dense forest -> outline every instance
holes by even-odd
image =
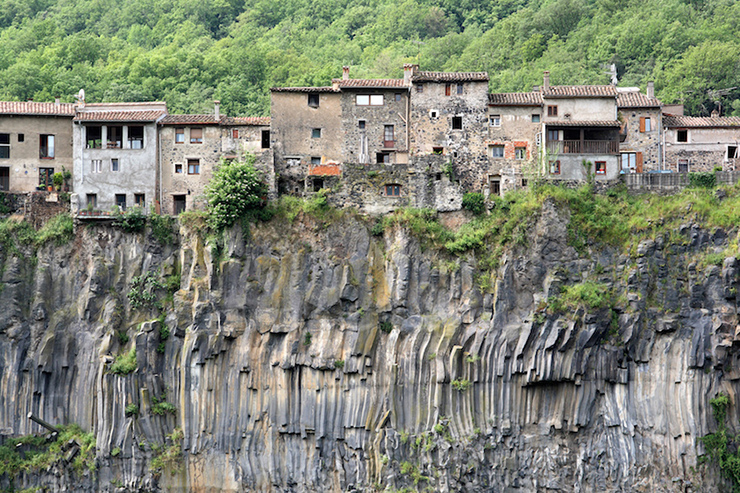
[[[81,87],[85,89],[88,101],[165,100],[171,112],[208,112],[214,99],[221,99],[223,109],[230,115],[266,115],[269,111],[269,87],[284,85],[324,85],[341,74],[341,65],[351,65],[353,77],[401,77],[403,63],[418,63],[423,70],[489,71],[491,91],[524,91],[541,82],[542,70],[550,70],[553,84],[609,83],[609,65],[616,64],[621,85],[645,87],[646,81],[655,80],[657,95],[666,103],[685,102],[688,114],[708,114],[720,101],[723,113],[740,115],[740,3],[733,0],[259,0],[128,0],[122,3],[99,0],[0,0],[0,99],[50,101],[56,97],[71,102]]]

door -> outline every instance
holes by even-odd
[[[185,195],[173,195],[174,209],[174,215],[178,215],[186,210],[186,199]]]
[[[8,191],[10,187],[9,184],[9,173],[10,167],[0,167],[0,191]]]

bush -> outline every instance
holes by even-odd
[[[36,234],[36,243],[40,246],[53,241],[56,246],[61,246],[67,243],[73,238],[74,232],[73,220],[70,214],[66,213],[61,213],[49,220]]]
[[[146,224],[146,217],[141,207],[135,206],[122,212],[119,210],[116,211],[114,225],[115,226],[119,227],[128,233],[132,233],[142,231]]]
[[[166,215],[162,215],[151,212],[149,218],[149,222],[153,235],[161,245],[168,245],[173,243],[174,237],[173,229],[175,224],[175,220],[173,217]]]
[[[486,209],[484,196],[480,193],[465,193],[463,197],[462,203],[462,207],[472,212],[473,214],[478,215],[484,213]]]
[[[158,289],[163,289],[164,285],[158,280],[153,272],[147,272],[139,276],[133,277],[131,282],[132,286],[127,296],[129,300],[130,304],[133,309],[144,308],[161,308],[161,304],[159,301],[155,291]]]
[[[125,408],[125,415],[128,416],[137,416],[139,413],[139,408],[136,404],[132,403],[129,403]]]
[[[137,367],[136,354],[135,348],[132,348],[129,352],[118,356],[110,368],[111,373],[121,376],[127,375],[135,371]]]
[[[696,173],[689,173],[689,183],[691,187],[702,188],[714,188],[716,185],[716,174],[713,172],[698,172]]]
[[[210,226],[217,231],[233,226],[237,220],[246,217],[250,212],[255,211],[263,207],[267,189],[266,185],[262,182],[259,174],[254,167],[254,155],[248,155],[246,162],[229,162],[222,160],[220,164],[215,171],[212,179],[206,187],[206,194],[208,201],[208,221]]]

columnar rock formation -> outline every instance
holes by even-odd
[[[729,257],[721,267],[698,268],[694,255],[727,244],[727,233],[689,224],[679,233],[685,241],[679,246],[662,238],[642,243],[629,255],[603,248],[584,256],[566,244],[568,214],[547,203],[526,246],[504,254],[489,289],[473,255],[458,259],[420,248],[420,242],[400,226],[373,237],[365,221],[348,215],[327,224],[304,216],[290,224],[276,222],[226,234],[223,247],[214,246],[183,225],[177,246],[161,246],[149,235],[128,235],[106,226],[80,228],[73,245],[42,248],[36,260],[3,250],[0,307],[0,432],[7,437],[43,431],[25,417],[30,412],[56,424],[77,423],[97,436],[97,471],[79,478],[63,465],[17,476],[15,487],[41,485],[56,491],[365,491],[387,487],[449,491],[715,491],[718,477],[709,469],[691,473],[702,450],[696,439],[716,428],[707,401],[723,391],[735,402],[738,372],[737,261]],[[620,298],[614,316],[609,309],[557,315],[541,308],[564,287],[589,278],[611,287]],[[167,276],[180,275],[180,288],[169,302],[163,289],[155,289],[165,309],[164,331],[156,308],[134,310],[129,296],[134,278],[149,271],[163,282]],[[161,476],[150,469],[174,429],[182,428],[182,454],[167,462]],[[136,370],[122,376],[109,371],[114,358],[136,349]],[[164,401],[177,407],[173,414],[160,406]],[[734,404],[728,421],[738,422]],[[125,412],[133,404],[139,413]]]

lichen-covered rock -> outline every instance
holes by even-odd
[[[734,257],[705,270],[690,262],[698,251],[730,240],[736,233],[711,234],[694,225],[685,227],[686,245],[672,245],[662,238],[638,244],[634,259],[606,248],[582,256],[567,244],[567,219],[548,201],[526,247],[506,252],[493,276],[493,287],[483,293],[475,256],[457,259],[423,249],[411,234],[397,227],[373,238],[364,223],[349,216],[327,225],[304,218],[289,224],[275,222],[227,233],[220,248],[183,226],[178,244],[162,247],[146,235],[128,235],[104,226],[80,228],[73,244],[40,250],[37,260],[1,251],[0,343],[0,437],[42,432],[26,417],[29,412],[53,423],[77,423],[97,436],[97,471],[80,479],[64,465],[16,477],[15,486],[39,486],[55,491],[369,491],[387,486],[448,491],[716,491],[718,480],[713,470],[697,469],[698,439],[716,427],[707,402],[722,390],[735,402],[740,376],[740,332],[737,314],[738,267]],[[547,309],[548,300],[587,278],[599,283],[616,296],[609,308],[581,308],[565,314]],[[135,348],[135,370],[112,372],[112,365]],[[133,293],[134,278],[148,273],[159,282]],[[164,284],[173,273],[181,277],[169,299]],[[730,423],[738,423],[737,407],[730,406]]]

